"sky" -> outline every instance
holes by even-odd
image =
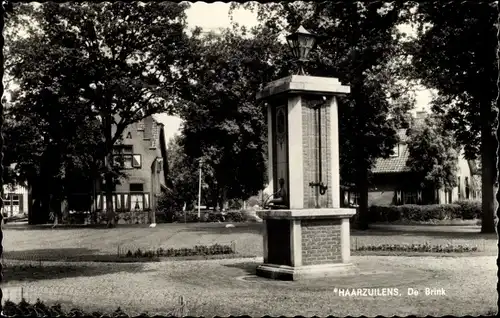
[[[229,11],[230,3],[214,2],[216,3],[194,2],[186,12],[187,18],[188,28],[200,27],[207,31],[216,30],[216,29],[230,27],[231,21],[229,15]],[[166,140],[170,139],[179,131],[181,124],[180,118],[173,116],[169,116],[162,114],[154,116],[165,125],[165,132]],[[248,10],[240,9],[234,12],[233,17],[234,21],[243,26],[251,27],[257,25],[257,18],[256,14]],[[416,92],[416,107],[412,112],[423,110],[429,110],[428,106],[432,98],[430,91],[425,90]]]
[[[229,15],[229,11],[230,3],[214,2],[216,3],[194,2],[186,12],[188,28],[200,27],[207,31],[218,30],[216,29],[230,27],[231,23]],[[171,116],[160,114],[154,117],[165,125],[165,136],[167,141],[180,131],[181,124],[181,119],[175,116]],[[241,25],[249,27],[257,25],[257,15],[248,10],[243,10],[241,9],[234,12],[234,21],[237,21]]]

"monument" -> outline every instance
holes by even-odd
[[[268,83],[257,95],[257,100],[267,102],[268,132],[268,172],[273,196],[265,210],[256,212],[264,221],[264,264],[257,267],[257,275],[275,279],[293,280],[338,275],[351,272],[354,267],[350,263],[350,232],[349,220],[355,213],[355,209],[340,208],[340,189],[337,96],[350,93],[350,87],[342,85],[337,78],[306,76],[302,65],[315,43],[315,36],[301,26],[297,31],[287,37],[288,43],[301,66],[299,75],[293,75]]]

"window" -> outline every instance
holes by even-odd
[[[131,203],[132,211],[140,211],[144,209],[143,200],[144,199],[143,194],[135,195],[137,194],[131,194]]]
[[[457,177],[458,187],[457,185],[458,189],[458,199],[460,200],[462,195],[461,194],[461,184],[460,180],[461,182],[460,178],[461,180],[460,176]]]
[[[131,183],[129,186],[130,193],[131,192],[143,192],[144,190],[144,185],[141,183]]]
[[[133,168],[133,164],[132,155],[122,155],[123,161],[123,168],[128,169],[129,169]]]
[[[139,154],[134,154],[132,158],[132,167],[135,168],[141,168],[142,166],[142,156]]]
[[[397,144],[393,149],[393,151],[394,153],[389,156],[393,157],[399,157],[399,144]]]
[[[407,192],[403,192],[404,200],[404,204],[417,204],[418,202],[418,196],[416,192],[414,191],[405,191]]]
[[[131,145],[121,145],[119,146],[115,146],[114,150],[115,156],[114,154],[114,159],[115,165],[122,167],[123,169],[142,168],[142,156],[139,154],[133,154],[133,149]]]
[[[468,199],[470,198],[470,190],[469,181],[468,177],[465,177],[464,184],[465,182],[465,198]]]
[[[113,194],[113,204],[115,208],[115,211],[119,212],[142,211],[150,209],[150,199],[149,194],[145,193],[131,192],[133,193],[117,193]],[[98,194],[96,200],[96,211],[106,211],[106,200],[104,194]]]
[[[354,206],[358,206],[359,204],[359,196],[357,192],[349,191],[349,206],[353,207]]]
[[[344,190],[343,193],[344,200],[343,201],[344,207],[348,207],[349,205],[349,192],[346,190]]]
[[[401,190],[397,190],[396,192],[395,190],[395,201],[396,205],[398,205],[402,204],[402,192]]]

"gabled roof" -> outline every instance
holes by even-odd
[[[400,140],[398,146],[399,144],[399,155],[396,157],[383,158],[379,158],[376,162],[375,166],[372,170],[372,173],[393,173],[406,172],[410,170],[406,165],[406,163],[409,157],[409,153],[408,149],[406,145],[407,138],[406,133],[406,129],[400,129],[396,132]]]
[[[372,170],[373,173],[391,173],[406,172],[410,170],[406,165],[409,156],[409,152],[406,146],[407,145],[399,144],[400,150],[399,156],[395,157],[385,158],[379,158],[376,163],[374,168]]]

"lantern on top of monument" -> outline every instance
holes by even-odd
[[[308,61],[308,56],[310,52],[316,43],[317,35],[314,34],[308,31],[301,25],[295,32],[291,34],[286,37],[287,42],[291,49],[293,55],[299,63],[299,71],[300,75],[305,75],[303,67],[304,62]]]

